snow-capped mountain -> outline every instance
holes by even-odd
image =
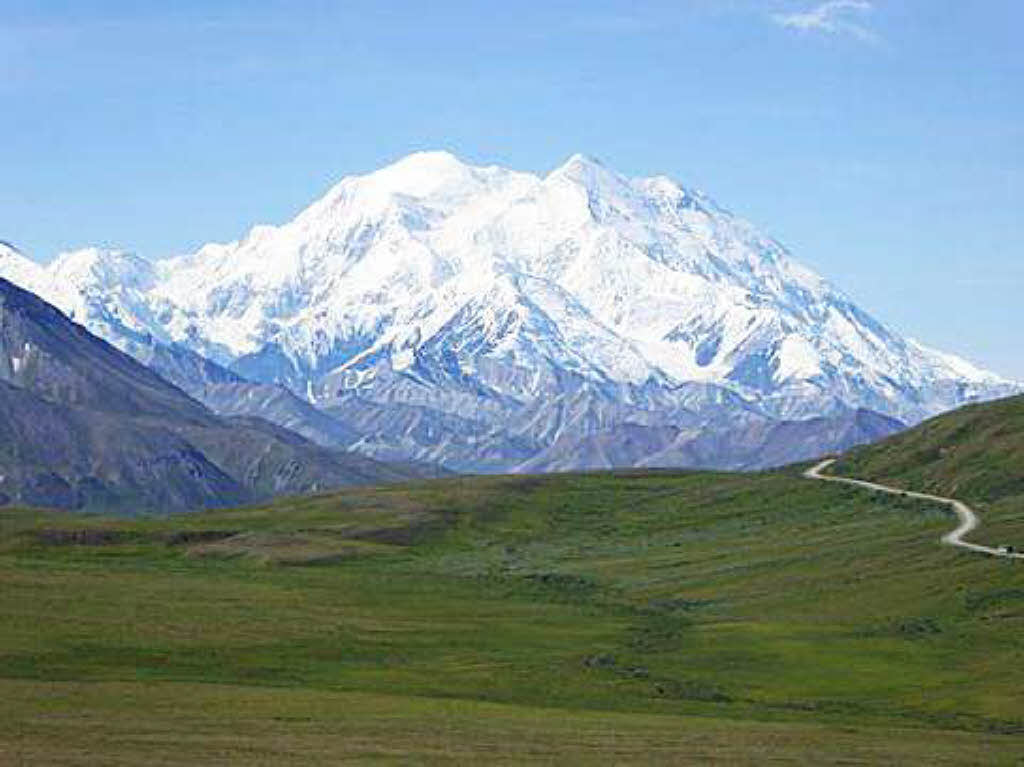
[[[284,384],[362,433],[358,447],[374,455],[440,460],[464,468],[511,468],[555,446],[629,425],[694,430],[743,422],[837,416],[864,408],[909,423],[969,401],[1019,392],[1020,386],[903,338],[857,307],[837,289],[790,257],[785,248],[701,194],[664,177],[627,178],[580,154],[544,177],[495,167],[473,167],[444,152],[417,153],[374,173],[347,178],[283,227],[257,226],[240,242],[207,245],[194,254],[153,262],[124,253],[91,249],[63,255],[43,269],[9,249],[0,249],[0,274],[36,292],[94,331],[134,355],[158,343],[194,351],[252,381]]]

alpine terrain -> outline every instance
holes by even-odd
[[[0,278],[0,507],[9,504],[126,512],[166,512],[245,503],[279,494],[295,494],[354,484],[409,479],[414,470],[388,466],[361,455],[323,448],[260,418],[221,418],[143,365],[99,339],[32,294]]]
[[[444,152],[424,152],[370,174],[346,178],[287,225],[256,227],[239,242],[207,245],[195,253],[156,262],[119,251],[89,249],[68,253],[42,268],[10,247],[0,249],[0,275],[51,301],[72,319],[153,368],[220,413],[261,415],[324,445],[345,446],[375,458],[434,462],[459,471],[530,471],[639,465],[753,468],[801,459],[879,438],[960,404],[1021,392],[1021,386],[898,335],[789,255],[784,247],[703,195],[664,177],[628,178],[580,154],[544,177],[497,167],[473,167]]]

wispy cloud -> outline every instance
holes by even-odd
[[[820,33],[830,35],[848,35],[863,42],[872,43],[880,43],[880,37],[859,20],[874,9],[874,4],[869,0],[829,0],[803,12],[783,13],[773,14],[771,18],[777,23],[784,27],[802,32]]]

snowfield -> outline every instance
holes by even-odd
[[[868,410],[909,424],[969,401],[1014,394],[1021,386],[898,335],[792,257],[783,246],[707,198],[664,177],[628,178],[580,154],[545,176],[466,164],[444,151],[414,154],[374,173],[344,179],[288,224],[255,227],[239,242],[207,245],[195,253],[154,262],[119,251],[88,249],[62,255],[45,268],[0,245],[0,275],[39,294],[94,332],[137,357],[156,343],[194,351],[254,382],[280,384],[364,433],[359,449],[382,456],[446,461],[458,467],[484,443],[497,455],[475,468],[511,468],[546,449],[624,426],[698,428],[753,419],[796,420]]]

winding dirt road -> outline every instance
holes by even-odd
[[[822,474],[822,471],[834,463],[836,459],[832,458],[822,461],[804,473],[806,478],[846,484],[860,487],[875,491],[945,504],[951,507],[959,519],[959,524],[956,529],[942,536],[941,541],[946,544],[993,556],[1016,559],[1024,559],[1024,553],[1019,553],[973,543],[962,540],[964,536],[977,528],[979,524],[978,517],[972,509],[960,500],[894,488],[866,481]]]

